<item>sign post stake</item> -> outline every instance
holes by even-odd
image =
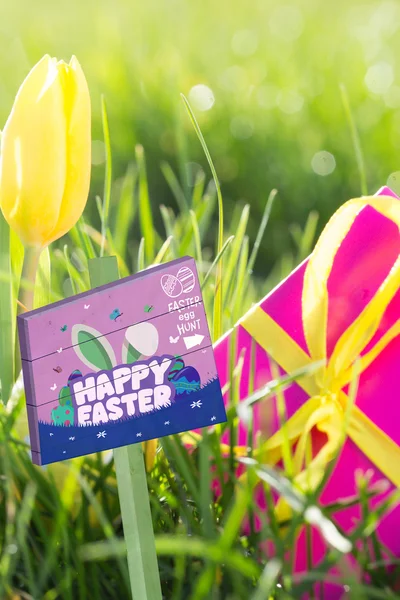
[[[132,597],[133,600],[161,600],[162,596],[149,499],[148,494],[146,472],[142,447],[140,443],[114,449],[114,459],[116,470],[118,489],[127,555]],[[92,287],[96,287],[110,283],[119,278],[117,260],[115,256],[89,259],[89,273]]]

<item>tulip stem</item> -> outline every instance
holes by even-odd
[[[41,252],[41,248],[25,247],[24,257],[21,278],[19,293],[19,313],[22,312],[21,305],[23,305],[28,310],[32,310],[33,308],[35,283],[39,262]]]
[[[35,284],[41,251],[41,248],[29,247],[25,247],[23,263],[17,303],[18,307],[18,315],[28,310],[33,310]],[[18,377],[21,367],[21,361],[19,348],[18,337],[16,337],[15,350],[15,372]]]

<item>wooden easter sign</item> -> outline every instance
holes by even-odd
[[[223,422],[226,418],[195,262],[191,257],[185,257],[33,311],[18,316],[18,323],[33,463],[41,465]]]

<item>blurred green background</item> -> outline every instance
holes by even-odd
[[[362,192],[355,154],[339,86],[344,83],[364,154],[367,185],[371,193],[387,182],[400,193],[400,35],[400,3],[396,1],[319,2],[315,0],[294,0],[288,3],[276,0],[234,1],[144,0],[70,0],[66,2],[17,0],[0,4],[0,129],[7,118],[17,88],[31,66],[45,53],[67,60],[75,53],[87,74],[93,102],[93,175],[89,219],[96,222],[95,194],[102,195],[104,160],[99,96],[104,93],[109,115],[113,155],[114,203],[120,180],[134,156],[134,146],[140,142],[145,147],[151,200],[154,208],[161,204],[177,206],[160,167],[166,160],[178,176],[187,197],[196,175],[202,167],[209,176],[204,156],[180,98],[181,91],[189,98],[212,154],[222,186],[228,223],[232,221],[246,202],[252,206],[249,234],[254,236],[268,194],[274,186],[279,192],[269,231],[259,255],[255,271],[264,276],[276,259],[291,248],[293,241],[292,223],[303,226],[311,209],[320,212],[319,228],[342,202]],[[164,236],[161,217],[156,225]]]

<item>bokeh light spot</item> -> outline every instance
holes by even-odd
[[[384,98],[385,103],[387,107],[392,108],[399,108],[400,106],[400,87],[396,85],[392,85],[385,95]]]
[[[365,83],[368,89],[372,92],[376,94],[384,94],[388,91],[392,84],[394,80],[394,76],[393,67],[389,63],[385,62],[381,62],[370,66],[365,76]]]
[[[251,30],[247,29],[245,30],[241,30],[236,32],[233,36],[231,44],[232,50],[237,56],[242,56],[244,57],[253,55],[257,49],[258,45],[258,37],[256,33]]]
[[[237,65],[233,65],[225,70],[222,74],[220,81],[221,85],[225,90],[233,92],[242,91],[246,90],[249,86],[248,80],[248,76],[246,70],[241,67]]]
[[[193,107],[200,111],[206,111],[212,108],[213,104],[214,106],[215,98],[213,92],[209,87],[204,84],[197,84],[190,89],[189,96],[189,100]]]
[[[334,171],[336,167],[336,163],[335,158],[332,154],[326,151],[320,151],[315,153],[311,161],[311,167],[315,173],[321,176],[326,176],[330,174]]]
[[[400,195],[400,171],[397,171],[390,174],[387,180],[387,186],[388,186],[398,195]]]
[[[273,12],[270,18],[269,23],[270,30],[273,35],[289,42],[295,41],[302,33],[304,26],[304,21],[301,10],[297,6],[289,5],[283,5],[277,7]]]
[[[261,85],[258,90],[257,95],[257,99],[259,106],[265,109],[271,109],[277,106],[277,97],[279,93],[279,89],[275,85],[271,84]]]
[[[300,111],[304,104],[304,100],[303,96],[294,90],[283,90],[278,93],[277,99],[277,104],[281,111],[287,114],[293,114]]]
[[[244,140],[249,138],[253,135],[254,127],[253,122],[248,117],[244,116],[236,116],[231,120],[230,127],[231,132],[233,137],[237,139]]]

